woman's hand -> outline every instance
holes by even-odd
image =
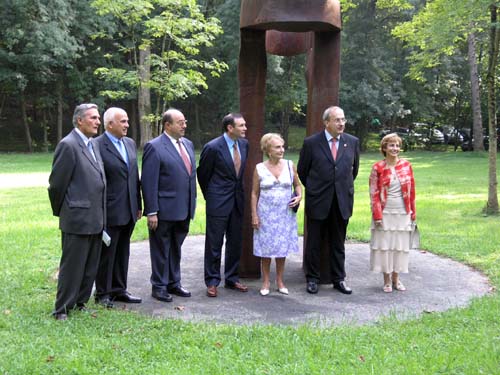
[[[258,229],[260,225],[260,221],[258,215],[252,215],[252,228],[254,229]]]
[[[300,204],[301,199],[301,195],[296,195],[288,202],[289,207],[294,207]]]
[[[383,220],[376,220],[374,221],[375,227],[381,228],[383,226],[382,221]]]

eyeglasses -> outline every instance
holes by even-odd
[[[178,124],[186,124],[189,122],[186,120],[179,120],[175,122]]]
[[[332,119],[332,122],[339,124],[341,123],[344,124],[346,123],[346,119],[344,118],[334,118],[336,119]]]

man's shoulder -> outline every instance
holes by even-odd
[[[325,137],[325,134],[323,130],[322,131],[315,133],[309,136],[304,139],[304,143],[308,143],[317,142],[321,140],[321,137]]]
[[[342,136],[343,138],[344,136],[345,140],[355,142],[359,142],[359,139],[355,136],[352,135],[348,133],[343,133]]]

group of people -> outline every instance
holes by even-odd
[[[197,168],[193,143],[184,136],[188,121],[178,109],[167,109],[162,118],[163,133],[144,145],[141,179],[138,174],[136,142],[127,137],[128,115],[123,109],[111,107],[103,115],[105,132],[99,136],[100,116],[96,104],[81,104],[75,108],[73,119],[74,129],[57,145],[49,181],[49,196],[54,216],[58,216],[62,235],[62,248],[54,316],[57,320],[66,320],[71,310],[85,310],[95,281],[95,302],[111,309],[114,302],[141,303],[141,298],[131,295],[126,288],[131,236],[136,223],[143,214],[147,219],[150,249],[152,297],[163,302],[171,302],[174,296],[190,297],[191,293],[181,283],[181,249],[195,212],[197,179],[206,202],[206,228],[204,262],[204,275],[207,297],[217,297],[219,284],[224,280],[224,287],[246,293],[249,288],[240,281],[238,270],[241,257],[244,201],[243,177],[249,150],[246,134],[246,121],[240,113],[230,113],[222,119],[222,135],[203,146]],[[272,258],[276,261],[276,291],[285,295],[289,293],[284,281],[285,258],[298,250],[296,211],[302,199],[304,185],[307,234],[304,252],[304,263],[307,293],[316,294],[319,289],[321,252],[326,239],[333,287],[345,295],[353,292],[345,281],[345,242],[347,226],[353,210],[354,183],[359,167],[359,140],[344,132],[346,120],[342,109],[332,105],[323,114],[324,130],[305,139],[297,167],[289,160],[284,160],[284,141],[278,133],[265,134],[261,140],[261,149],[268,159],[255,167],[251,193],[251,222],[253,229],[254,255],[261,258],[262,281],[261,296],[269,295],[271,289],[270,270]],[[374,165],[370,177],[370,193],[373,216],[371,248],[371,269],[384,275],[384,292],[406,289],[397,275],[408,270],[409,238],[415,217],[415,190],[411,164],[398,157],[402,139],[391,133],[381,141],[381,150],[386,158]],[[224,237],[225,241],[224,276],[220,275]]]

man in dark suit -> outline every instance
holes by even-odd
[[[221,257],[224,234],[226,238],[224,269],[225,287],[242,292],[247,292],[248,288],[240,282],[238,271],[242,248],[242,226],[244,202],[243,179],[245,163],[248,155],[248,141],[244,139],[246,131],[246,123],[241,114],[230,113],[223,118],[223,134],[209,142],[203,147],[197,172],[199,183],[206,202],[206,230],[204,268],[205,279],[208,297],[217,297],[217,287],[221,280]]]
[[[181,247],[188,233],[190,221],[194,216],[196,200],[196,180],[194,148],[192,142],[184,137],[187,122],[181,111],[174,109],[169,109],[164,114],[162,120],[164,131],[161,135],[146,144],[144,148],[142,171],[142,189],[144,201],[144,213],[147,217],[149,236],[152,271],[151,279],[152,287],[152,297],[161,301],[172,302],[172,294],[182,297],[190,297],[191,293],[181,285],[180,261],[181,257]]]
[[[90,297],[98,266],[103,230],[105,226],[106,208],[105,196],[106,180],[101,157],[98,148],[92,145],[91,137],[97,135],[100,122],[100,117],[97,106],[93,104],[81,104],[75,108],[73,119],[74,129],[56,146],[49,182],[48,192],[53,214],[59,217],[59,227],[62,233],[62,254],[60,264],[55,308],[53,315],[58,320],[66,320],[70,310],[75,308],[83,311]]]
[[[343,110],[338,107],[334,106],[326,109],[323,115],[325,130],[320,132],[305,139],[301,151],[297,169],[301,181],[305,187],[306,194],[305,201],[305,211],[307,218],[307,237],[304,262],[307,282],[307,292],[314,294],[318,292],[318,284],[320,277],[320,262],[321,240],[327,235],[330,254],[330,266],[334,288],[345,294],[351,294],[352,290],[345,284],[345,249],[344,245],[348,222],[353,210],[354,182],[358,172],[359,164],[359,140],[355,137],[344,132],[346,122]]]
[[[113,307],[112,301],[117,301],[129,303],[140,303],[141,299],[130,294],[127,290],[127,279],[130,249],[130,238],[135,226],[135,222],[142,216],[142,209],[136,147],[134,140],[126,136],[129,126],[127,113],[123,109],[112,107],[103,114],[105,133],[95,139],[94,144],[98,147],[103,161],[107,183],[107,224],[106,231],[111,238],[109,246],[103,245],[96,280],[96,289],[95,296],[96,302],[108,308]]]

